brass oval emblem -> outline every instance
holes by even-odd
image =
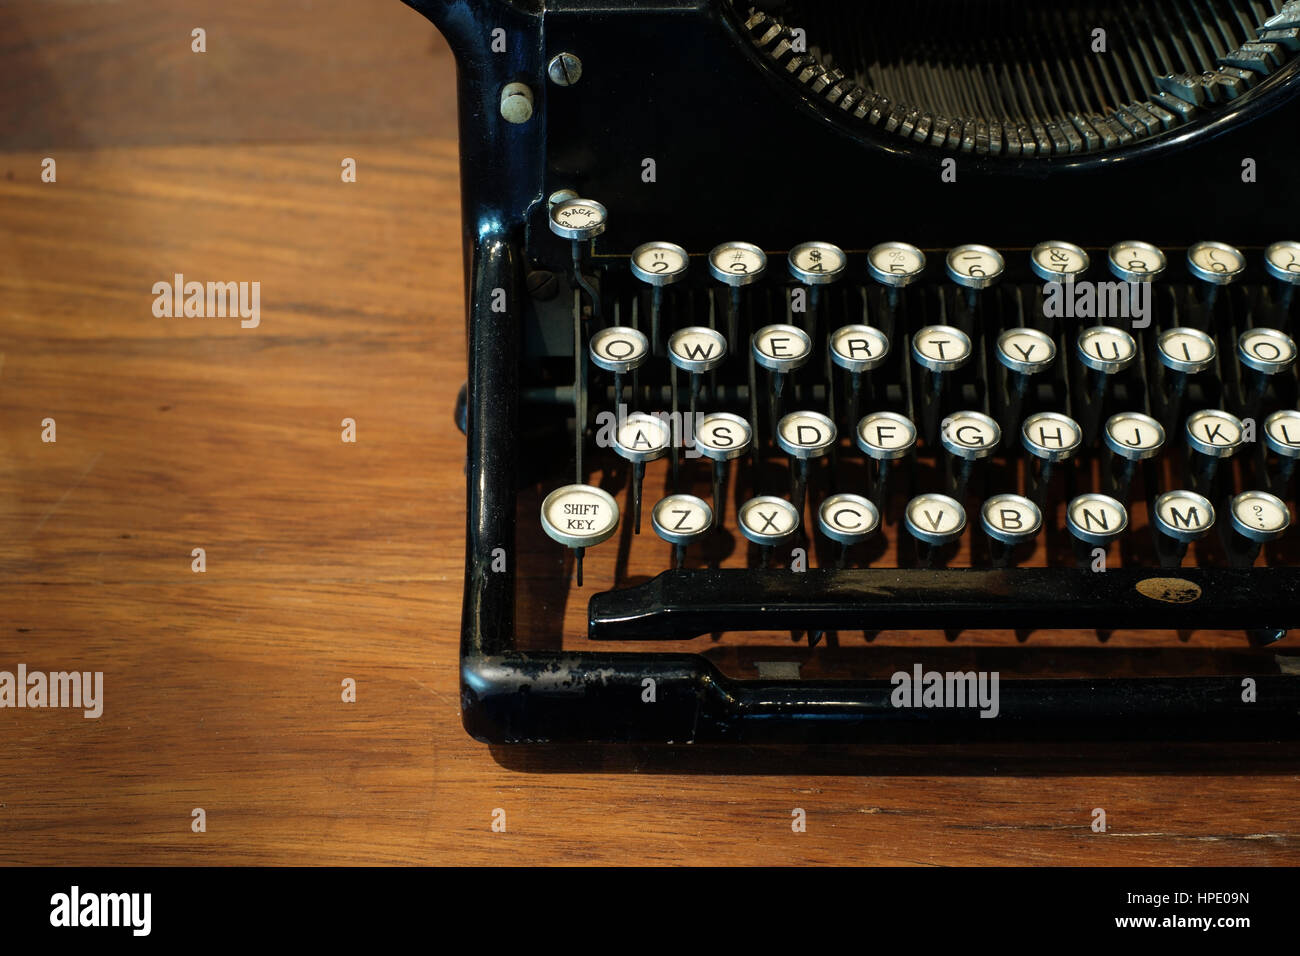
[[[1195,583],[1185,579],[1170,577],[1152,577],[1140,581],[1135,585],[1138,592],[1149,599],[1174,604],[1186,604],[1198,600],[1202,594],[1202,588]]]

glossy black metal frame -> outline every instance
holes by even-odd
[[[1241,674],[1220,677],[1018,680],[1002,683],[999,717],[987,721],[975,709],[896,709],[890,681],[776,681],[730,680],[702,656],[691,654],[536,652],[516,649],[514,566],[493,570],[494,554],[515,555],[519,401],[526,269],[550,258],[562,269],[565,250],[538,227],[549,193],[563,184],[597,196],[615,191],[620,174],[547,151],[547,138],[575,134],[582,114],[571,104],[548,109],[547,57],[567,47],[588,51],[589,68],[618,78],[637,74],[617,67],[618,56],[653,59],[662,54],[653,37],[682,39],[676,54],[716,65],[743,63],[752,55],[734,41],[735,26],[708,0],[673,0],[635,5],[572,0],[568,3],[407,0],[447,34],[458,60],[469,347],[468,395],[466,399],[468,515],[461,655],[462,709],[465,728],[478,739],[495,743],[562,741],[745,743],[1110,739],[1300,739],[1300,674],[1289,669],[1256,675],[1256,699],[1243,702]],[[637,594],[614,592],[591,600],[593,630],[616,618],[640,636],[707,630],[722,616],[732,628],[799,620],[804,627],[862,624],[864,599],[872,599],[873,622],[924,627],[979,621],[1007,627],[1051,625],[1065,608],[1089,621],[1141,626],[1151,608],[1133,594],[1138,579],[1168,575],[1166,571],[1107,573],[1103,591],[1071,569],[1035,571],[821,571],[808,574],[668,571]],[[1191,622],[1274,629],[1300,625],[1300,568],[1254,572],[1204,570],[1179,574],[1201,584],[1205,599],[1173,608]],[[757,72],[743,75],[741,130],[778,95],[793,101],[829,176],[863,163],[862,148],[816,117],[818,109]],[[772,229],[762,214],[735,198],[757,182],[753,170],[741,170],[739,186],[717,193],[718,217],[760,240]],[[513,80],[531,84],[540,121],[514,125],[499,121],[500,89]],[[1294,224],[1294,203],[1276,203],[1259,216],[1230,218],[1227,229],[1259,233],[1275,223]],[[1090,188],[1116,190],[1144,174],[1111,165],[1094,170]],[[1235,162],[1242,145],[1219,136],[1198,161]],[[910,157],[881,154],[882,169],[919,183]],[[682,125],[711,123],[715,142],[741,133],[687,108]],[[1085,202],[1075,231],[1091,240],[1104,224]],[[998,210],[998,202],[966,192],[962,207],[977,217]],[[1029,234],[1029,225],[1006,218],[985,220],[1003,235]],[[1164,207],[1175,231],[1188,225],[1185,211],[1174,201]],[[699,248],[708,231],[693,222],[685,229],[688,248]],[[904,211],[889,198],[881,227],[886,232]],[[1300,176],[1292,167],[1283,177],[1282,195],[1295,196]],[[825,225],[841,226],[853,216],[838,207],[825,213]],[[624,253],[631,234],[614,229],[609,248]],[[615,116],[604,133],[616,138],[630,120]],[[647,677],[657,685],[653,706],[641,699]],[[511,307],[503,314],[490,307],[502,288]],[[498,28],[510,38],[503,53],[492,49]],[[699,162],[698,143],[676,158]],[[1274,116],[1264,138],[1287,126]],[[641,198],[628,221],[652,208]],[[1159,208],[1129,222],[1158,220]],[[620,95],[613,78],[602,96]],[[1158,626],[1172,626],[1166,605]],[[1109,236],[1130,230],[1105,224]]]

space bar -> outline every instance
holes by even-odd
[[[590,640],[686,639],[708,633],[762,630],[1031,629],[1119,629],[1123,628],[1283,630],[1300,624],[1300,567],[1251,568],[1114,569],[1099,573],[1067,568],[979,569],[873,569],[786,571],[725,569],[665,571],[646,584],[595,594],[588,604]]]

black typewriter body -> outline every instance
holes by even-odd
[[[467,434],[468,518],[461,660],[463,721],[470,734],[489,742],[743,743],[1113,739],[1293,739],[1300,736],[1300,661],[1286,632],[1300,623],[1300,534],[1289,445],[1265,440],[1268,416],[1300,409],[1296,363],[1284,361],[1300,325],[1287,256],[1300,231],[1300,4],[1269,0],[1019,3],[983,0],[895,5],[735,0],[407,0],[443,31],[457,56],[469,360],[461,423]],[[604,508],[605,497],[547,498],[569,484],[591,487],[617,502],[617,526],[598,543],[538,522],[550,499],[578,516]],[[716,524],[680,543],[656,533],[654,505],[675,493],[716,505]],[[736,458],[701,456],[689,432],[711,412],[743,418],[753,442]],[[998,675],[996,712],[919,692],[928,675]],[[620,446],[618,405],[680,424],[663,455]],[[1130,459],[1106,444],[1111,418],[1129,412],[1164,428],[1158,451]],[[983,521],[988,501],[1002,494],[1035,503],[1038,534],[1002,540]],[[611,329],[639,331],[649,352],[636,368],[616,371],[592,359],[592,337]],[[779,538],[741,532],[739,512],[755,498],[783,499],[797,523]],[[690,262],[671,285],[631,268],[633,253],[652,241],[679,246]],[[699,369],[672,358],[672,335],[703,328],[725,341],[725,360]],[[886,412],[912,423],[916,439],[897,457],[860,438],[866,416]],[[776,325],[808,347],[802,363],[756,362],[755,335]],[[1054,361],[1028,372],[999,356],[1023,328],[1054,349]],[[872,328],[887,345],[862,369],[831,342],[847,326]],[[866,499],[879,519],[870,536],[834,525],[823,504]],[[1078,439],[1070,455],[1024,436],[1048,412]],[[776,439],[794,413],[835,425],[828,442]],[[919,496],[965,519],[958,535],[927,535]],[[1265,540],[1235,511],[1254,492],[1283,530]],[[727,276],[731,242],[766,255],[762,275]],[[1245,428],[1226,453],[1218,418],[1200,440],[1189,418],[1208,409]],[[1108,366],[1091,328],[1122,329],[1133,353]],[[875,256],[887,242],[925,257],[922,272]],[[965,360],[927,352],[938,328],[957,335]],[[959,430],[997,426],[993,445],[970,450]],[[1122,530],[1113,513],[1074,504],[1092,494],[1122,505]],[[1188,501],[1213,505],[1210,525],[1187,527]]]

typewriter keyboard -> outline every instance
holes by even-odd
[[[1107,249],[1054,240],[1014,249],[971,244],[936,251],[889,240],[858,249],[813,240],[775,251],[736,240],[691,253],[667,241],[648,241],[626,257],[603,254],[598,241],[607,211],[599,203],[573,196],[551,207],[552,231],[572,245],[572,265],[542,322],[570,348],[543,360],[521,390],[521,424],[558,423],[536,456],[560,463],[537,472],[520,500],[519,521],[538,560],[520,572],[520,634],[537,647],[564,634],[595,641],[722,642],[760,633],[816,644],[898,630],[936,630],[949,637],[1084,628],[1096,636],[1206,633],[1262,644],[1284,637],[1298,598],[1281,568],[1297,564],[1294,470],[1300,450],[1294,289],[1300,281],[1300,242],[1244,250],[1213,240],[1177,248],[1121,238]]]

